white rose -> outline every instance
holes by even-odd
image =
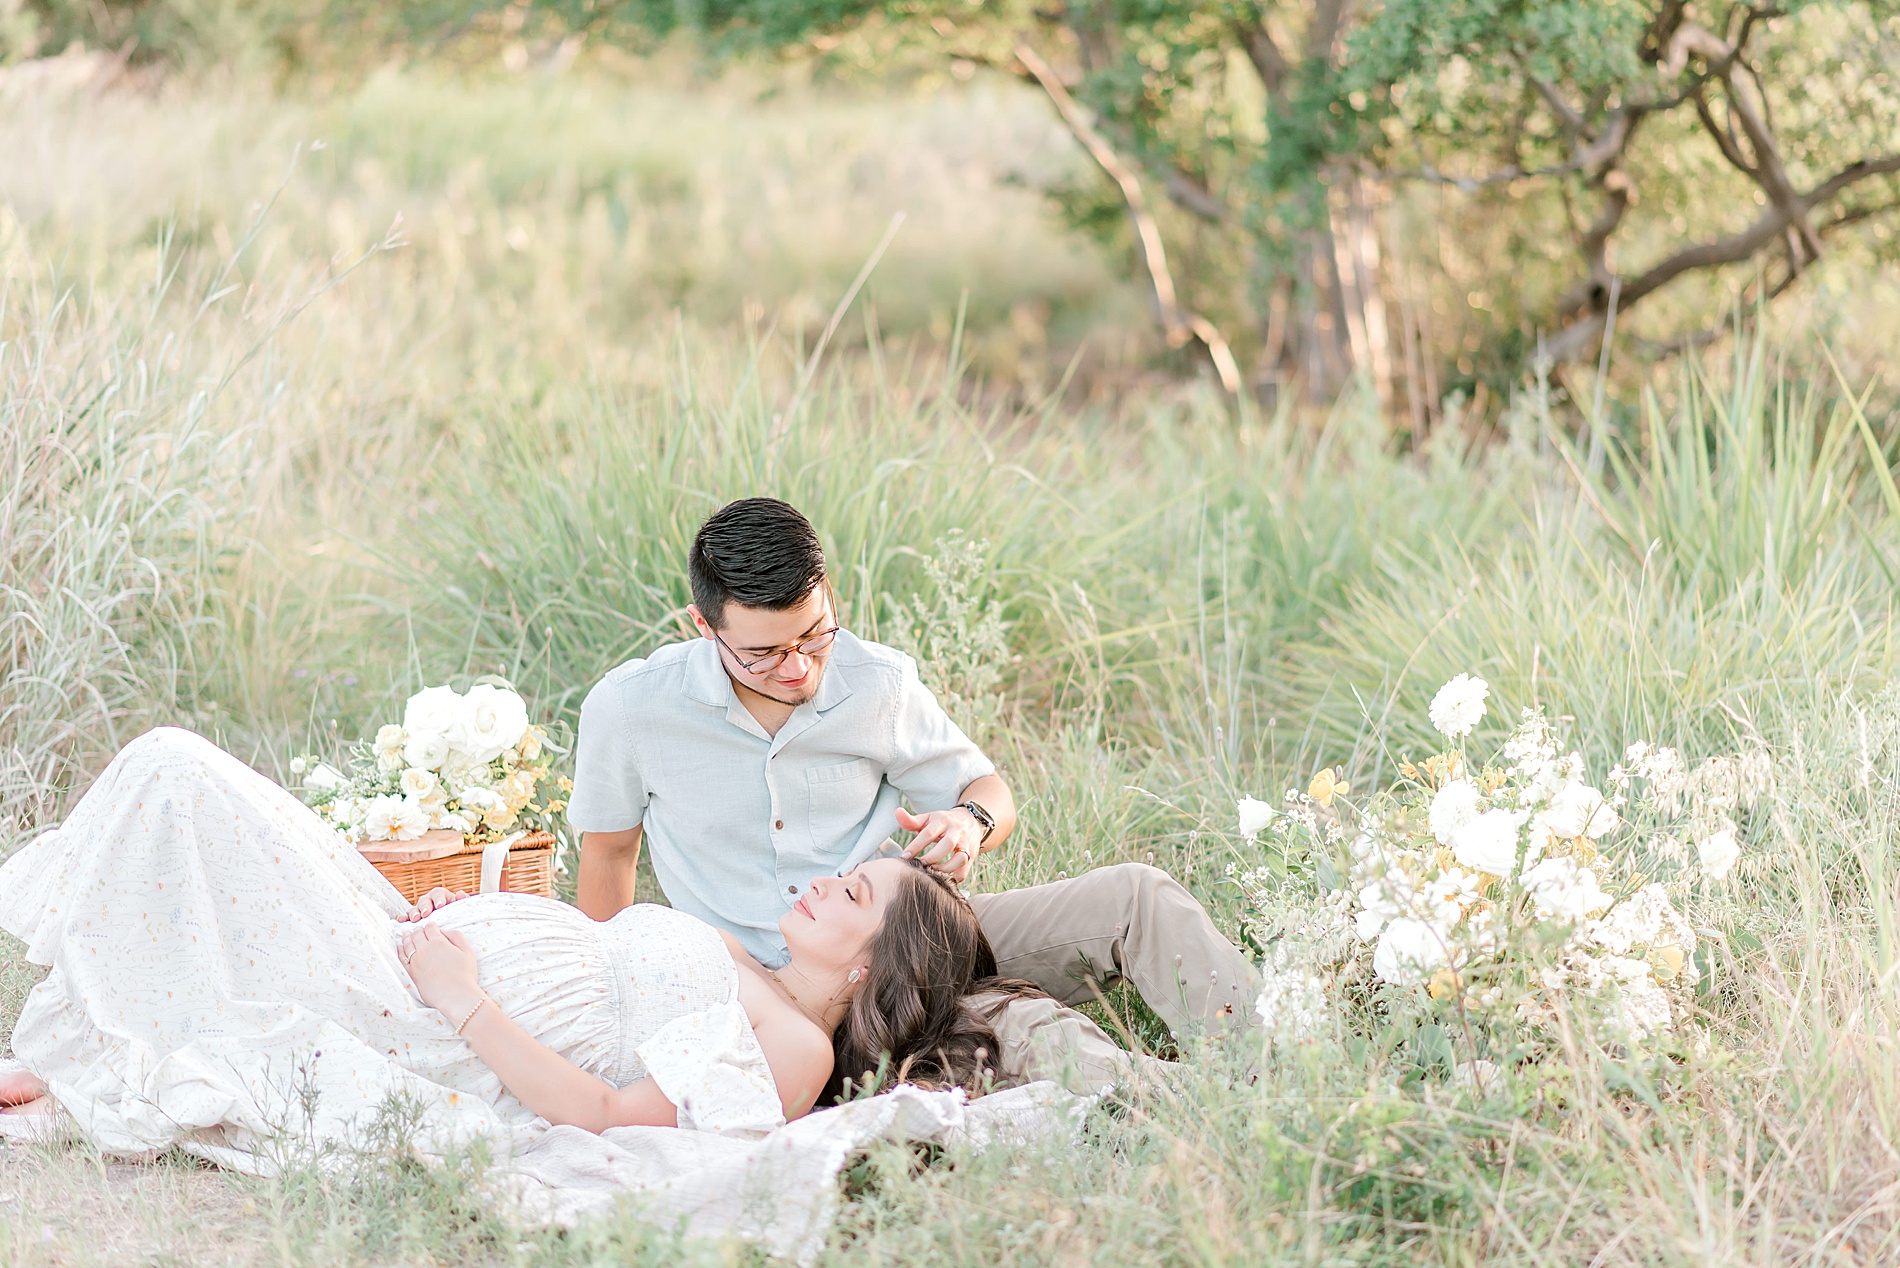
[[[403,771],[400,782],[403,795],[418,802],[426,802],[437,798],[437,794],[441,791],[440,783],[434,772],[426,769],[412,767]]]
[[[1428,922],[1410,917],[1398,917],[1387,925],[1374,952],[1373,970],[1384,981],[1402,986],[1420,983],[1448,961],[1448,950],[1443,935]]]
[[[462,699],[460,740],[451,739],[477,762],[490,762],[518,743],[527,731],[529,722],[526,704],[518,693],[486,684],[478,684]]]
[[[491,789],[494,782],[493,774],[487,763],[477,763],[469,753],[457,750],[450,752],[441,765],[441,772],[445,783],[452,793],[459,796],[468,788]]]
[[[1457,738],[1470,734],[1485,715],[1489,689],[1486,681],[1461,672],[1439,689],[1429,705],[1429,717],[1434,728],[1449,738]]]
[[[1271,822],[1274,812],[1272,807],[1267,803],[1252,797],[1243,797],[1237,803],[1238,829],[1243,839],[1252,842]]]
[[[1465,778],[1447,782],[1433,797],[1428,814],[1428,826],[1440,845],[1450,845],[1453,834],[1477,817],[1481,794],[1475,784]]]
[[[406,703],[402,727],[410,734],[412,744],[419,736],[438,736],[451,747],[460,743],[464,712],[463,697],[448,686],[428,687],[411,696]],[[409,764],[419,766],[436,764],[410,760]]]
[[[1522,820],[1518,814],[1501,809],[1492,809],[1477,816],[1452,834],[1451,847],[1456,860],[1466,867],[1495,876],[1509,878],[1517,869],[1519,828]]]
[[[1595,873],[1578,865],[1574,859],[1568,856],[1545,860],[1526,870],[1522,878],[1523,887],[1532,897],[1540,912],[1560,919],[1573,921],[1610,906],[1613,897],[1600,888]]]
[[[371,840],[405,841],[415,839],[429,828],[428,812],[413,802],[401,797],[383,795],[371,799],[364,808],[363,829]]]
[[[1729,825],[1697,842],[1696,848],[1699,862],[1704,876],[1712,880],[1719,880],[1729,872],[1738,860],[1741,852],[1734,828]]]
[[[396,771],[404,764],[404,748],[408,737],[403,727],[395,724],[386,724],[379,729],[372,746],[380,768],[386,771]]]
[[[303,782],[305,789],[316,792],[334,791],[344,786],[347,781],[341,772],[327,764],[320,762],[305,775]]]
[[[401,754],[402,761],[413,768],[432,769],[442,766],[451,753],[448,737],[441,732],[427,731],[410,732]]]

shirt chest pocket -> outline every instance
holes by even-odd
[[[876,762],[866,757],[838,763],[813,767],[806,774],[813,848],[821,853],[850,848],[855,842],[856,831],[871,812],[882,783],[882,773]]]

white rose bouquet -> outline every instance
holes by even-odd
[[[1274,1037],[1298,1041],[1327,1024],[1425,1026],[1475,1048],[1467,1061],[1528,1059],[1557,1040],[1561,1018],[1589,1017],[1600,1039],[1631,1048],[1678,1030],[1691,1012],[1698,934],[1678,907],[1700,885],[1719,885],[1744,856],[1733,814],[1752,805],[1770,786],[1773,765],[1761,750],[1712,758],[1691,769],[1675,750],[1635,743],[1605,781],[1609,796],[1588,781],[1581,754],[1564,750],[1542,712],[1528,708],[1493,760],[1480,766],[1467,756],[1466,743],[1486,713],[1484,681],[1461,673],[1432,700],[1431,721],[1452,745],[1421,761],[1400,763],[1400,782],[1355,807],[1340,773],[1323,769],[1305,793],[1289,792],[1277,811],[1249,797],[1239,805],[1240,836],[1267,845],[1271,864],[1235,875],[1254,906],[1248,935],[1267,952],[1260,1013]]]
[[[306,756],[292,759],[291,772],[301,777],[303,799],[353,841],[408,841],[434,828],[459,831],[474,845],[520,829],[554,830],[554,818],[564,807],[571,782],[552,773],[559,752],[544,728],[531,723],[524,699],[505,683],[483,681],[461,694],[448,686],[429,687],[408,698],[402,723],[387,725],[349,749],[346,772]]]

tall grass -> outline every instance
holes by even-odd
[[[854,315],[855,337],[816,364],[786,288],[780,322],[614,310],[660,259],[710,278],[697,295],[745,295],[752,260],[804,270],[770,234],[728,258],[703,245],[770,221],[706,208],[758,195],[753,146],[790,145],[780,175],[839,173],[815,141],[871,125],[821,103],[799,150],[789,122],[726,99],[716,120],[743,136],[724,157],[611,127],[665,109],[611,97],[604,125],[565,87],[489,92],[395,76],[327,107],[203,94],[28,109],[0,126],[77,156],[0,171],[6,294],[0,317],[1,810],[15,835],[53,820],[120,740],[151,721],[197,725],[257,763],[379,720],[420,682],[499,669],[557,718],[610,666],[682,634],[684,548],[702,515],[726,498],[767,491],[798,502],[823,532],[853,627],[907,645],[935,627],[1002,628],[1004,656],[930,670],[999,686],[982,724],[1023,804],[1024,829],[979,883],[1022,885],[1125,859],[1166,865],[1236,930],[1228,867],[1262,861],[1232,830],[1233,797],[1276,794],[1337,761],[1361,788],[1425,745],[1424,702],[1455,671],[1485,675],[1498,713],[1543,704],[1600,770],[1636,737],[1710,753],[1747,731],[1777,754],[1777,797],[1748,823],[1747,865],[1690,903],[1718,969],[1703,998],[1710,1041],[1665,1073],[1581,1051],[1484,1102],[1407,1082],[1401,1057],[1360,1042],[1287,1053],[1212,1050],[1168,1086],[1101,1110],[1073,1148],[1010,1147],[918,1168],[908,1151],[879,1152],[854,1174],[851,1207],[826,1257],[835,1262],[1391,1263],[1877,1262],[1895,1255],[1894,836],[1900,756],[1893,590],[1899,536],[1882,447],[1893,432],[1803,349],[1692,364],[1640,405],[1642,427],[1593,474],[1535,396],[1518,403],[1515,441],[1453,421],[1417,453],[1395,447],[1370,401],[1351,395],[1324,415],[1235,413],[1213,393],[1170,387],[1087,410],[1049,394],[982,391],[954,318],[961,286],[1012,268],[940,224],[916,266],[914,340]],[[232,1253],[250,1261],[583,1263],[723,1256],[622,1218],[561,1239],[510,1230],[469,1172],[434,1175],[382,1158],[346,1186],[317,1175],[231,1184],[250,1210]],[[112,1183],[85,1155],[56,1152],[0,1165],[47,1196]],[[63,1261],[82,1231],[46,1239],[0,1210],[13,1263]],[[858,209],[831,228],[847,276],[885,221]],[[976,539],[986,562],[947,591],[929,565]],[[144,1236],[202,1258],[209,1236],[153,1216]],[[313,120],[334,144],[281,175]],[[613,197],[652,219],[615,239]],[[800,285],[823,313],[843,284]],[[939,135],[910,116],[909,146]]]

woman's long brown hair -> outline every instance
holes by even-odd
[[[833,1076],[822,1101],[904,1082],[935,1088],[960,1086],[979,1096],[997,1079],[998,1041],[989,1020],[995,1008],[981,1009],[968,998],[974,995],[998,997],[994,1003],[1044,994],[1028,982],[998,977],[996,956],[969,903],[946,876],[916,862],[891,901],[868,952],[868,973],[835,1031]]]

